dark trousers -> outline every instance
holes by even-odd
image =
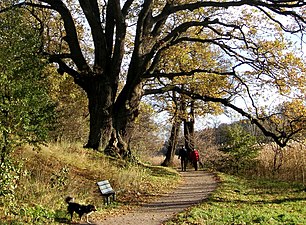
[[[198,169],[198,161],[193,161],[193,166],[196,172]]]
[[[188,162],[187,158],[181,158],[181,171],[186,171],[187,166],[187,162]]]

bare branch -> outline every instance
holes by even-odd
[[[228,107],[232,109],[237,112],[244,117],[248,118],[253,124],[257,125],[260,130],[262,131],[265,136],[270,137],[281,147],[285,147],[290,139],[290,137],[299,131],[294,131],[289,134],[286,134],[282,131],[280,135],[277,135],[267,129],[263,124],[262,119],[259,119],[253,116],[252,115],[241,108],[238,107],[233,104],[227,99],[223,98],[219,98],[208,96],[203,96],[181,88],[175,85],[169,85],[164,87],[156,89],[150,90],[146,90],[144,91],[145,95],[156,94],[160,94],[171,91],[175,91],[182,94],[186,95],[195,100],[200,100],[206,102],[212,102],[219,103],[226,107]]]
[[[170,73],[154,72],[150,74],[148,74],[144,76],[145,78],[156,77],[162,77],[170,79],[173,79],[174,77],[185,76],[191,76],[197,73],[204,73],[217,74],[222,76],[229,75],[235,75],[235,72],[231,71],[232,72],[222,72],[205,69],[193,69],[195,70],[188,71],[176,72]]]

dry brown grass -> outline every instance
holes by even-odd
[[[58,176],[65,176],[65,172],[62,172],[63,168],[68,168],[67,179],[67,194],[76,195],[76,196],[81,195],[82,196],[97,192],[96,182],[102,180],[109,180],[114,188],[115,189],[121,191],[132,188],[136,192],[151,192],[145,187],[142,186],[151,181],[150,170],[146,167],[129,164],[125,162],[112,159],[106,157],[101,153],[90,150],[84,149],[79,146],[73,145],[60,145],[48,147],[44,147],[40,152],[26,152],[31,155],[31,160],[28,160],[28,169],[33,168],[31,173],[41,173],[36,177],[36,181],[40,180],[44,183],[50,183],[50,173],[57,173]],[[88,191],[84,191],[84,187],[88,187]],[[34,163],[36,165],[30,165]]]
[[[291,143],[288,147],[281,149],[274,144],[269,144],[261,146],[261,149],[259,155],[256,159],[256,163],[246,170],[242,172],[244,172],[246,176],[250,176],[280,180],[287,181],[294,181],[306,184],[306,142],[302,143],[298,143],[294,142],[296,143]],[[204,164],[207,169],[217,170],[221,170],[222,172],[229,172],[228,169],[222,170],[226,166],[227,160],[227,155],[218,150],[218,146],[210,145],[206,148],[200,148],[200,153],[202,160]],[[203,144],[198,146],[204,146]]]
[[[156,155],[158,156],[154,156],[146,159],[146,161],[147,161],[151,164],[155,166],[157,166],[161,165],[164,160],[165,160],[165,156],[161,155]],[[178,168],[180,165],[180,160],[179,160],[177,155],[175,155],[173,159],[173,168]]]
[[[303,182],[305,185],[306,181],[306,143],[293,143],[287,147],[282,149],[272,144],[264,146],[258,158],[257,175],[261,177],[269,177],[282,180],[291,181]]]

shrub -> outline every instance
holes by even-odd
[[[227,131],[226,138],[225,144],[218,149],[227,154],[227,157],[223,161],[224,166],[227,170],[231,170],[230,167],[234,170],[227,172],[234,172],[238,173],[246,169],[254,167],[254,159],[257,157],[259,149],[257,143],[256,138],[246,131],[239,125],[234,125],[236,126],[229,127]]]

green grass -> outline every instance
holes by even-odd
[[[173,221],[165,223],[168,225],[177,224],[198,224],[218,225],[229,224],[275,224],[294,224],[299,225],[306,224],[306,194],[305,189],[302,185],[283,182],[256,180],[247,180],[243,178],[222,174],[220,175],[222,182],[217,191],[207,201],[202,204],[190,209],[188,212],[179,214]]]

